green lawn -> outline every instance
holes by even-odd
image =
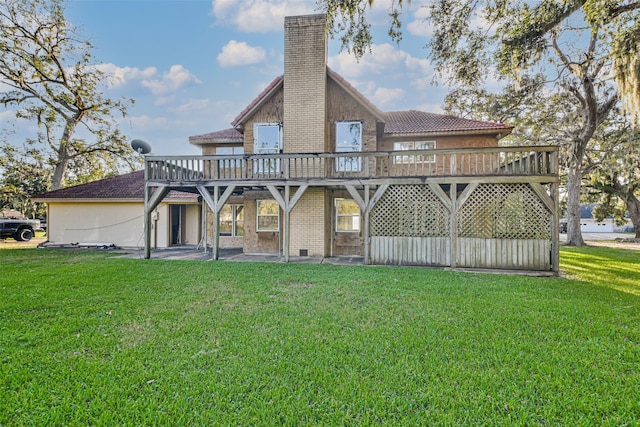
[[[479,425],[640,426],[640,252],[603,248],[561,249],[562,270],[572,278],[545,278],[453,272],[417,268],[119,259],[107,253],[35,249],[0,250],[0,426],[88,426],[231,426],[386,425],[390,426]]]

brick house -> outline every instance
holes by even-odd
[[[121,233],[137,235],[135,246],[145,246],[145,258],[151,257],[151,250],[176,244],[203,243],[212,248],[212,257],[218,260],[220,247],[241,247],[245,253],[277,254],[286,262],[292,257],[361,256],[365,264],[421,265],[454,268],[522,270],[555,275],[559,270],[557,147],[501,147],[498,141],[512,131],[510,126],[412,110],[382,112],[339,75],[327,67],[327,37],[325,15],[285,17],[285,44],[284,74],[274,79],[231,123],[232,128],[189,137],[189,143],[201,147],[201,156],[145,156],[144,180],[141,172],[136,173],[136,212],[144,219]],[[81,190],[65,189],[43,195],[39,200],[49,202],[50,232],[55,233],[57,211],[70,218],[100,216],[100,191],[113,186],[115,181],[103,180]],[[102,228],[93,240],[121,234]],[[83,198],[68,197],[80,191]],[[117,206],[118,198],[114,195],[111,206]]]
[[[510,126],[418,111],[382,112],[339,75],[327,67],[327,39],[325,15],[285,17],[284,74],[274,79],[232,122],[232,128],[190,137],[189,142],[202,148],[202,156],[146,157],[147,212],[151,211],[169,189],[199,192],[208,207],[206,238],[216,259],[220,247],[241,246],[245,253],[279,253],[286,261],[292,256],[320,256],[361,255],[367,263],[557,271],[557,149],[553,147],[499,148],[498,141],[512,131]]]

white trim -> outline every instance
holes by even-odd
[[[338,197],[334,199],[334,204],[335,214],[334,218],[335,222],[335,233],[360,233],[362,226],[362,213],[360,208],[357,202],[353,199],[349,198]],[[338,201],[349,201],[353,202],[358,209],[358,214],[338,214]],[[343,230],[339,229],[339,217],[353,218],[352,219],[358,218],[357,223],[357,229]],[[352,223],[356,221],[352,221]]]

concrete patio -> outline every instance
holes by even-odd
[[[206,251],[201,247],[197,247],[192,245],[186,245],[164,249],[155,249],[151,251],[151,259],[182,260],[191,260],[212,261],[212,253],[211,248]],[[284,262],[284,258],[276,254],[247,254],[242,252],[242,248],[226,248],[219,250],[219,261],[254,262]],[[349,256],[327,257],[309,256],[303,257],[289,256],[289,262],[296,263],[326,264],[343,265],[364,265],[364,258],[360,256]],[[134,249],[120,256],[124,258],[144,258],[144,250],[138,249]]]

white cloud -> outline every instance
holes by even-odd
[[[205,110],[209,108],[211,104],[210,99],[198,99],[190,98],[176,107],[169,111],[181,114],[182,113],[194,114],[196,112]]]
[[[238,2],[237,0],[213,0],[213,14],[220,19],[226,18],[232,11],[236,9]]]
[[[143,86],[151,90],[152,94],[159,96],[164,96],[172,94],[176,92],[182,88],[192,84],[200,84],[201,82],[182,65],[177,64],[170,67],[169,73],[164,73],[161,79],[145,79],[141,82]]]
[[[218,53],[217,60],[221,67],[245,66],[259,63],[265,60],[266,56],[266,51],[261,47],[254,47],[250,46],[245,42],[238,42],[234,40],[230,40],[222,49],[221,53]]]
[[[143,116],[128,117],[127,119],[132,129],[138,132],[146,130],[156,130],[164,128],[169,125],[169,120],[165,117],[151,117],[147,115],[141,115]]]
[[[345,51],[341,52],[336,56],[329,58],[329,63],[330,67],[340,74],[348,78],[359,77],[366,75],[387,75],[404,74],[409,73],[423,77],[433,71],[429,60],[414,57],[405,51],[400,50],[390,44],[386,43],[384,44],[375,44],[371,46],[372,53],[365,54],[359,61],[351,54]]]
[[[400,88],[396,88],[392,89],[380,87],[376,89],[373,95],[372,100],[377,107],[383,107],[387,105],[392,105],[396,101],[404,98],[405,94],[404,90]]]
[[[15,112],[11,110],[3,110],[5,111],[0,111],[0,122],[7,121],[11,121],[15,119],[16,119],[15,114]]]
[[[419,37],[429,37],[433,35],[433,30],[429,21],[430,15],[430,10],[428,6],[422,5],[413,12],[413,21],[409,22],[406,26],[407,31],[412,35]],[[494,30],[490,30],[491,26],[485,18],[484,8],[478,8],[472,16],[469,22],[469,27],[475,30],[483,30],[488,31],[488,35],[493,34]]]
[[[428,7],[423,5],[416,10],[413,15],[414,20],[407,25],[407,31],[411,34],[415,36],[422,37],[427,37],[432,35],[433,33],[431,26],[428,20],[430,13]]]
[[[438,104],[426,103],[427,104],[422,104],[417,106],[417,110],[424,111],[439,114],[445,114],[444,110],[442,109],[442,105]]]
[[[144,69],[141,69],[133,67],[120,67],[110,63],[97,65],[97,68],[105,74],[108,78],[108,82],[111,87],[119,87],[124,85],[133,80],[149,79],[156,75],[157,71],[156,67],[148,67]]]
[[[219,22],[228,23],[237,26],[240,31],[252,33],[282,31],[283,27],[284,17],[287,16],[306,14],[317,12],[314,3],[306,0],[213,0],[213,14]]]

